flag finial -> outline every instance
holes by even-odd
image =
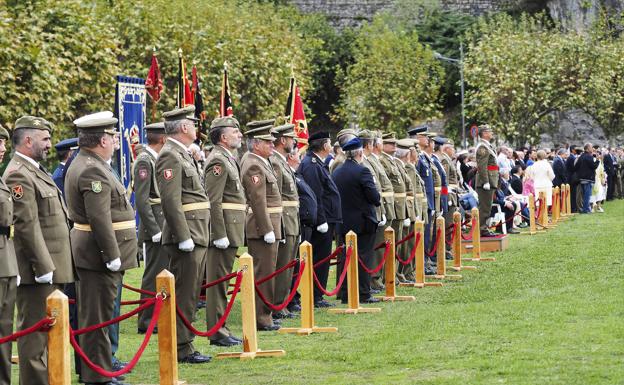
[[[183,53],[182,48],[179,48],[178,53],[178,55],[181,59],[182,55],[182,51]]]
[[[226,61],[224,61],[223,66],[224,66],[224,70],[226,70],[227,72],[228,66],[228,62]]]
[[[157,50],[155,46],[153,48],[153,55],[156,55]]]

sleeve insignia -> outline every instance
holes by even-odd
[[[22,198],[23,196],[23,189],[22,185],[16,185],[12,187],[12,195],[15,200],[18,200]]]
[[[254,185],[258,185],[260,182],[260,176],[258,175],[253,175],[252,177],[251,175],[251,180]]]
[[[219,165],[214,165],[213,170],[213,175],[218,177],[219,176],[221,175],[222,171],[221,166]]]
[[[171,169],[165,169],[163,172],[163,176],[165,180],[171,180],[173,177],[173,170]]]
[[[312,163],[316,163],[316,161],[317,163],[316,158],[312,158],[311,161]]]
[[[92,181],[91,184],[91,190],[95,193],[100,193],[102,190],[102,185],[101,181]]]
[[[148,170],[145,168],[140,168],[138,171],[139,178],[142,180],[145,180],[147,178],[148,174]]]

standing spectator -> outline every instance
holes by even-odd
[[[593,186],[595,182],[595,170],[598,168],[599,162],[596,158],[593,147],[591,143],[585,144],[583,153],[574,164],[574,170],[578,177],[582,195],[582,204],[579,208],[579,213],[591,213],[590,204],[590,199]]]
[[[565,164],[565,159],[567,156],[567,151],[562,148],[558,150],[556,155],[553,161],[552,167],[555,175],[555,179],[553,181],[553,186],[560,186],[563,184],[567,183],[567,176]]]
[[[537,159],[537,154],[536,150],[532,149],[530,149],[527,154],[525,158],[525,162],[527,167],[533,165]]]
[[[577,194],[578,179],[577,175],[574,170],[574,166],[576,162],[578,155],[578,151],[575,145],[571,145],[569,149],[570,153],[565,163],[566,172],[566,176],[567,180],[570,185],[571,203],[571,212],[577,212],[578,207],[576,198]]]
[[[590,198],[590,203],[592,206],[592,212],[596,212],[603,213],[604,211],[601,205],[607,196],[607,184],[609,177],[605,171],[604,160],[608,154],[603,155],[601,151],[596,151],[596,158],[600,162],[596,170],[596,174],[595,183],[592,189],[592,194]]]
[[[606,194],[606,200],[613,200],[615,185],[617,161],[612,153],[613,148],[609,151],[606,147],[603,152],[602,158],[602,162],[606,176],[607,189]]]
[[[545,150],[539,150],[536,154],[537,161],[531,166],[532,172],[531,172],[534,185],[536,198],[539,196],[540,192],[544,192],[546,196],[546,203],[549,207],[552,203],[552,190],[553,184],[552,182],[555,176],[553,169],[546,159],[547,156]]]

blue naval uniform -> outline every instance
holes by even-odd
[[[432,214],[435,210],[434,183],[431,169],[432,165],[432,160],[424,153],[419,154],[419,161],[416,168],[424,183],[425,189],[425,194],[427,199],[428,211],[425,218],[425,212],[422,217],[427,219],[424,228],[424,238],[425,250],[430,250],[430,238],[426,235],[430,234],[430,230],[432,218]]]
[[[63,195],[64,197],[64,174],[65,166],[63,163],[59,163],[58,167],[55,169],[52,175],[52,178],[55,183]]]
[[[433,163],[437,169],[441,179],[441,187],[448,189],[448,183],[446,174],[444,169],[440,162],[438,157],[434,153],[431,158]],[[444,214],[446,214],[448,210],[448,194],[441,194],[440,199],[440,206]]]

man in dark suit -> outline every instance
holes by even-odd
[[[356,137],[348,142],[342,147],[345,154],[346,159],[343,165],[335,171],[332,177],[338,189],[342,203],[342,225],[340,225],[340,233],[344,236],[350,231],[354,231],[357,235],[357,246],[359,257],[369,268],[375,268],[369,264],[373,257],[374,241],[378,223],[375,207],[379,207],[381,203],[380,193],[377,189],[372,175],[369,169],[361,165],[363,158],[362,141]],[[370,295],[370,276],[358,262],[355,260],[350,263],[358,263],[359,301],[367,304],[380,301]],[[348,301],[346,285],[342,285],[340,296],[344,304]]]
[[[524,171],[522,167],[517,165],[511,169],[511,174],[509,182],[509,187],[517,194],[522,194],[523,188],[522,180],[522,176]]]
[[[562,148],[558,150],[556,155],[553,161],[552,166],[555,176],[553,182],[553,186],[556,187],[560,186],[568,181],[566,173],[565,159],[567,152],[565,149]]]
[[[576,197],[577,193],[578,179],[575,174],[574,167],[575,162],[579,154],[578,153],[575,145],[571,145],[569,150],[570,152],[568,157],[565,162],[566,176],[567,183],[569,183],[571,188],[570,194],[571,200],[571,208],[570,206],[572,212],[577,212],[577,206]]]
[[[605,151],[603,159],[604,170],[607,176],[607,193],[606,198],[608,201],[613,200],[614,191],[615,187],[616,171],[617,162],[613,154],[610,152],[614,150],[613,148],[609,151]]]
[[[325,158],[331,153],[330,135],[326,132],[318,132],[309,137],[309,149],[302,161],[298,170],[302,177],[311,188],[317,199],[317,224],[313,229],[311,237],[311,243],[313,247],[313,258],[315,263],[331,254],[334,229],[335,225],[342,222],[341,199],[335,184],[331,179],[328,168],[324,163]],[[329,271],[329,261],[322,264],[315,269],[321,285],[326,288]],[[323,299],[323,293],[315,286],[314,291],[314,297],[315,307],[329,307],[334,305]]]

